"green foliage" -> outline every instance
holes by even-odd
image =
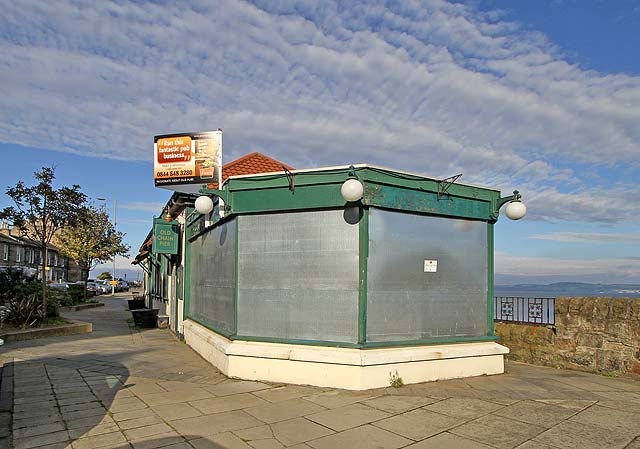
[[[32,277],[24,276],[21,272],[14,270],[0,273],[0,303],[3,307],[0,317],[0,324],[8,323],[23,327],[38,325],[43,319],[42,303],[38,298],[41,292],[42,287],[40,283]],[[58,304],[57,300],[47,302],[46,316],[58,316],[57,308]]]
[[[111,279],[112,277],[111,273],[108,271],[106,271],[102,273],[97,277],[97,279],[102,280]]]
[[[8,187],[6,193],[13,201],[14,205],[0,210],[0,219],[8,219],[26,236],[38,242],[43,252],[44,262],[42,268],[42,302],[41,313],[46,311],[47,290],[44,286],[46,282],[47,254],[47,249],[56,233],[76,220],[79,211],[86,201],[86,195],[80,191],[80,186],[76,185],[55,189],[52,184],[55,179],[55,169],[51,167],[44,167],[39,171],[34,171],[36,185],[28,186],[21,180],[13,187]]]
[[[48,306],[50,302],[54,302],[60,307],[66,307],[70,306],[74,304],[70,294],[66,291],[54,290],[50,290],[48,298]],[[56,316],[58,315],[53,315]]]
[[[83,302],[85,295],[85,290],[84,285],[78,284],[71,284],[67,292],[71,300],[71,304],[69,305],[74,305]],[[94,292],[86,292],[89,294],[86,296],[93,296]]]
[[[390,386],[397,389],[398,388],[402,387],[404,384],[403,380],[399,375],[397,370],[396,369],[395,373],[389,373],[389,380]]]
[[[118,232],[110,221],[107,212],[102,208],[97,208],[92,205],[80,207],[77,219],[73,226],[65,228],[58,237],[57,243],[63,255],[77,262],[85,275],[98,264],[108,261],[117,255],[127,255],[130,246],[123,243],[124,233]],[[110,278],[110,273],[106,272],[101,274],[99,278],[104,279],[105,273]]]

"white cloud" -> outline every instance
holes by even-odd
[[[500,275],[510,275],[519,276],[523,274],[530,276],[572,276],[579,275],[583,276],[600,277],[607,275],[618,278],[623,277],[634,280],[640,279],[640,260],[626,257],[614,258],[604,258],[590,260],[584,259],[561,259],[545,257],[516,256],[503,252],[495,251],[495,274]]]
[[[164,203],[139,202],[130,202],[126,203],[118,204],[118,207],[126,209],[139,211],[156,213],[156,214],[160,213],[165,205]]]
[[[538,234],[530,236],[531,239],[551,241],[561,242],[582,243],[605,242],[629,242],[640,241],[640,233],[609,233],[611,234],[603,233],[564,232],[553,232],[546,234]]]
[[[190,5],[102,2],[87,4],[68,1],[27,0],[6,4],[0,19],[1,85],[8,86],[0,100],[0,141],[111,158],[149,160],[153,134],[224,127],[226,161],[257,149],[298,167],[366,162],[442,176],[463,172],[464,180],[511,190],[520,185],[527,194],[530,218],[605,221],[633,220],[637,214],[620,211],[617,193],[630,190],[613,180],[608,189],[599,189],[588,176],[569,167],[576,161],[592,167],[640,167],[640,77],[586,71],[563,60],[561,51],[540,34],[521,31],[517,24],[503,21],[499,12],[479,13],[472,6],[435,0],[401,2],[388,6],[352,2],[346,9],[333,2],[289,1],[258,1],[258,7],[246,2],[223,0],[211,5],[197,1]]]

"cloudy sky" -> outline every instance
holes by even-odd
[[[530,212],[525,220],[513,224],[502,218],[496,229],[496,267],[498,283],[559,281],[640,282],[640,61],[640,6],[635,0],[516,2],[490,0],[456,4],[443,1],[346,2],[285,0],[164,2],[22,0],[3,3],[0,28],[0,151],[6,163],[0,188],[10,185],[44,165],[56,164],[60,184],[78,183],[93,197],[117,198],[119,223],[133,247],[141,243],[169,193],[152,187],[152,139],[155,134],[224,128],[224,161],[258,150],[298,168],[357,163],[371,163],[441,178],[463,172],[461,181],[498,187],[506,194],[518,187]],[[3,195],[0,206],[9,205]]]

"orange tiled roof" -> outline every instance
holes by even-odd
[[[290,166],[258,152],[254,152],[228,163],[223,165],[222,174],[222,178],[223,182],[231,176],[256,174],[272,172],[282,172],[284,167],[288,170],[295,170]],[[207,188],[219,188],[217,183],[207,184]]]
[[[246,155],[240,158],[223,165],[222,176],[223,182],[231,176],[256,174],[274,172],[281,172],[285,168],[288,170],[294,170],[294,168],[270,157],[258,152],[254,152]],[[151,233],[140,248],[140,252],[136,257],[133,264],[138,263],[145,258],[147,254],[151,251],[152,239]],[[208,188],[214,189],[218,188],[218,183],[207,184]]]

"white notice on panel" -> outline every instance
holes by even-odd
[[[433,272],[433,273],[437,272],[437,260],[424,260],[424,271],[425,273],[429,272]]]

